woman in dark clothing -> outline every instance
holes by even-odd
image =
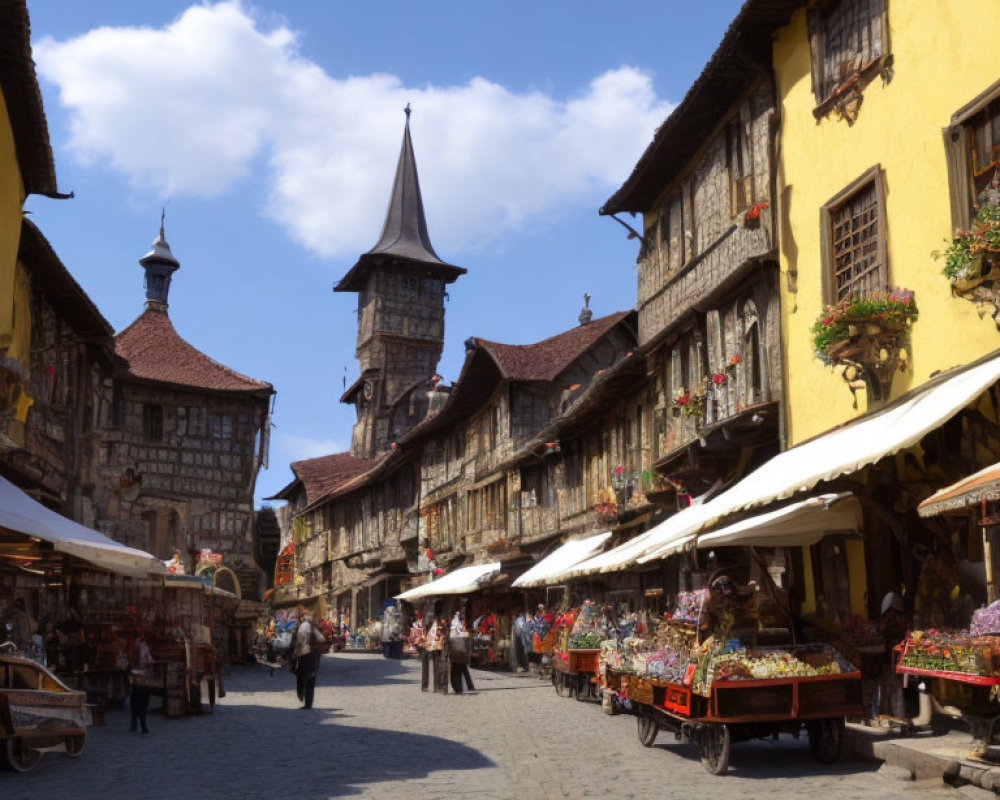
[[[142,734],[148,734],[147,715],[151,692],[150,688],[147,682],[151,677],[151,666],[152,658],[150,650],[144,636],[140,634],[133,653],[130,680],[130,709],[131,715],[130,732],[136,732],[140,726]]]

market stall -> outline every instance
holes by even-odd
[[[754,634],[760,620],[756,587],[734,586],[724,578],[714,580],[712,589],[681,594],[676,613],[660,621],[651,637],[626,637],[617,649],[605,644],[606,683],[624,705],[637,713],[640,743],[651,747],[660,728],[672,731],[678,739],[699,745],[703,765],[713,775],[727,772],[731,743],[787,732],[797,733],[804,725],[816,758],[828,764],[839,756],[845,717],[859,714],[861,698],[860,672],[836,650],[827,644],[757,645]]]
[[[700,747],[704,767],[714,775],[727,772],[731,743],[806,728],[815,756],[826,763],[838,758],[845,718],[861,716],[861,671],[837,649],[824,642],[798,643],[797,624],[782,586],[776,581],[775,556],[783,547],[810,544],[833,532],[852,533],[858,529],[860,516],[856,501],[846,494],[819,496],[735,523],[694,540],[687,531],[678,527],[675,541],[661,538],[655,555],[702,551],[713,572],[699,576],[701,588],[678,592],[674,611],[659,618],[641,614],[632,634],[605,640],[601,646],[602,686],[623,706],[637,713],[640,743],[651,747],[661,727]]]
[[[995,464],[935,493],[919,505],[918,512],[924,518],[941,518],[960,538],[966,533],[970,544],[979,549],[986,605],[967,614],[962,602],[963,593],[957,568],[929,553],[921,577],[923,594],[933,593],[938,603],[923,602],[922,612],[902,643],[896,649],[898,656],[896,671],[906,679],[920,680],[926,689],[934,711],[962,717],[969,725],[977,742],[974,754],[984,755],[988,747],[1000,742],[994,732],[1000,720],[1000,611],[996,586],[998,533],[1000,529],[1000,464]],[[965,622],[960,628],[947,622]]]

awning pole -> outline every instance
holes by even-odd
[[[987,501],[984,497],[981,502],[981,517],[984,564],[987,595],[987,603],[991,604],[997,600],[995,587],[990,528],[986,523],[988,518],[986,505]]]

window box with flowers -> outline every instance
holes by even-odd
[[[951,284],[953,294],[980,304],[980,317],[985,315],[985,306],[991,305],[993,309],[991,316],[1000,329],[1000,169],[995,174],[987,191],[984,202],[976,207],[976,213],[969,230],[961,230],[957,232],[949,245],[942,251],[934,251],[935,258],[943,258],[945,262],[942,272]]]
[[[675,399],[673,407],[673,416],[676,417],[683,415],[688,418],[698,418],[703,416],[705,411],[705,394],[695,394],[689,391],[685,391]]]
[[[854,392],[854,382],[858,379],[864,382],[869,394],[869,401],[878,401],[887,398],[893,373],[905,368],[910,327],[919,315],[912,291],[898,288],[890,291],[876,292],[848,297],[831,306],[827,306],[812,327],[814,349],[818,358],[833,366],[845,366],[844,377]]]

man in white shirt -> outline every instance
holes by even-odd
[[[298,699],[303,702],[302,710],[312,709],[316,677],[319,665],[320,653],[317,647],[325,641],[323,634],[313,622],[311,614],[305,608],[300,608],[299,613],[300,621],[296,633],[293,652],[297,682],[296,686]]]

